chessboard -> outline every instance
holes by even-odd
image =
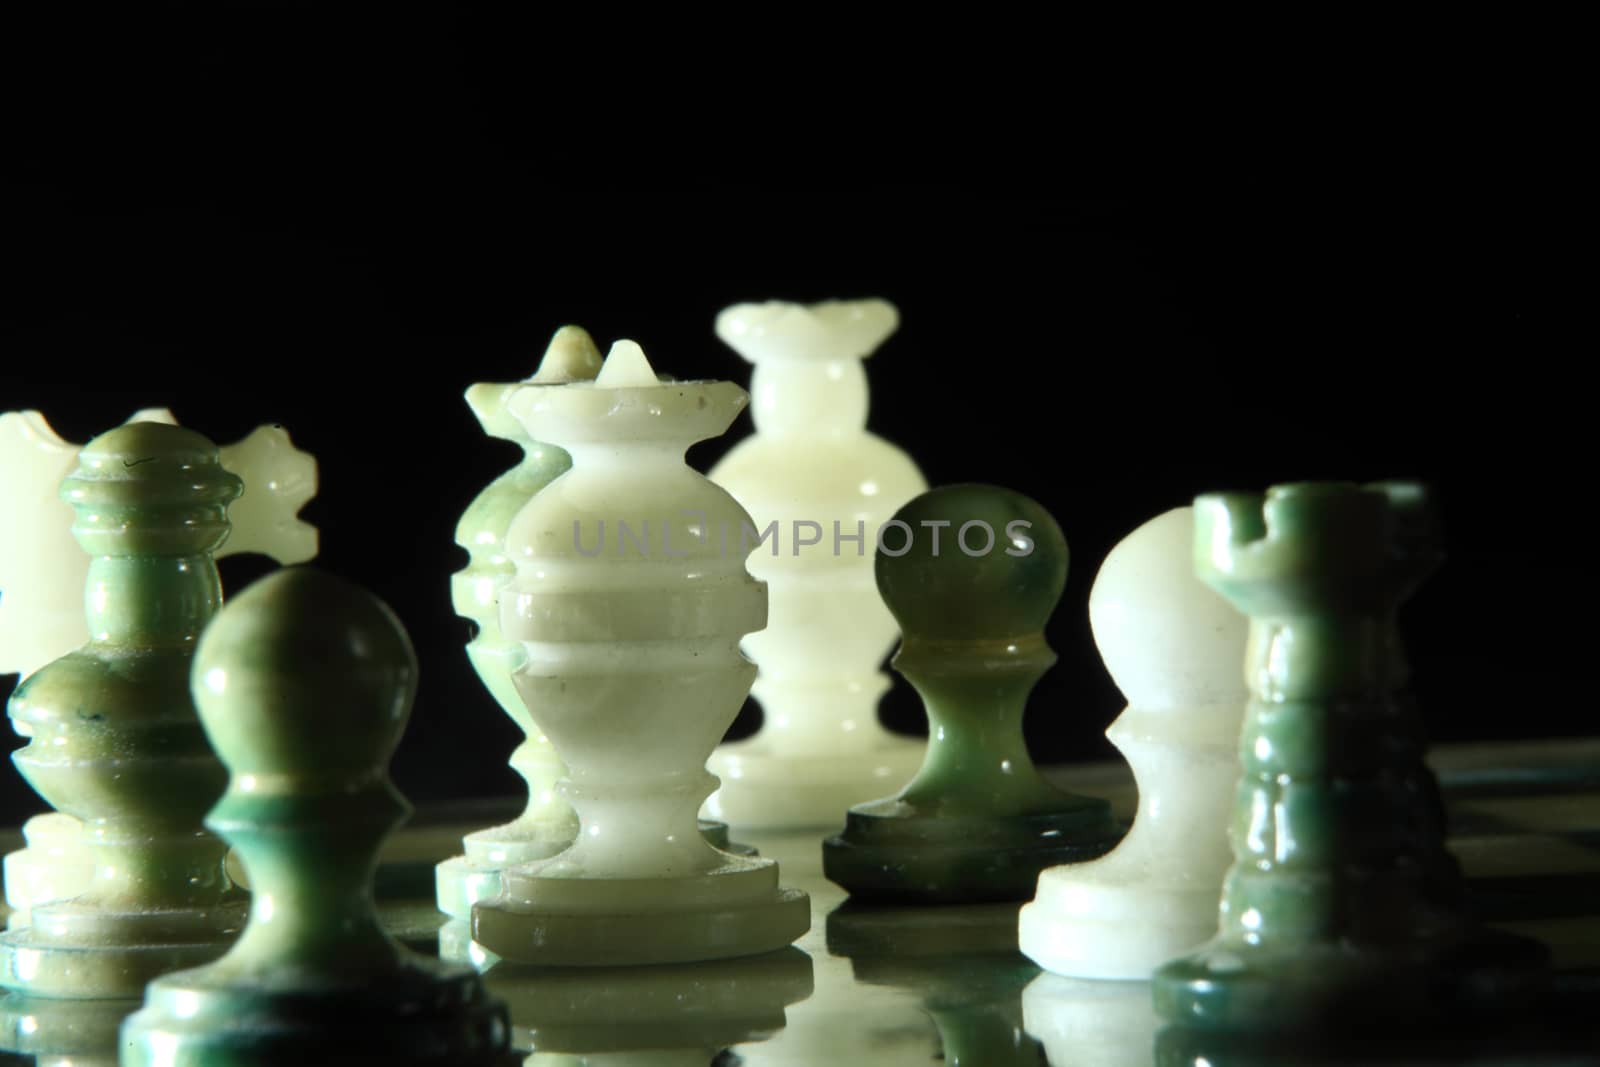
[[[488,985],[511,1005],[514,1045],[529,1065],[628,1064],[733,1065],[1025,1065],[1133,1067],[1157,1062],[1157,1024],[1145,982],[1086,982],[1045,974],[1016,950],[1016,904],[930,907],[864,907],[822,877],[819,834],[734,833],[735,839],[780,862],[785,883],[807,891],[813,907],[812,928],[793,948],[763,956],[699,964],[637,968],[535,968],[500,964],[487,970]],[[1548,1049],[1473,1058],[1455,1050],[1432,1063],[1569,1064],[1594,1062],[1581,1050],[1600,1047],[1600,1020],[1586,1018],[1600,988],[1600,741],[1565,740],[1438,748],[1431,756],[1450,816],[1451,846],[1466,875],[1471,907],[1487,924],[1542,941],[1550,950],[1554,978],[1533,1011],[1545,1013],[1539,1027]],[[442,917],[433,906],[433,865],[457,851],[463,833],[515,814],[515,802],[509,799],[422,808],[387,844],[377,881],[380,908],[390,932],[421,952],[435,951]],[[1132,779],[1120,763],[1052,768],[1051,778],[1078,791],[1106,797],[1123,820],[1131,818],[1135,797]],[[15,1030],[6,1036],[14,1049],[46,1051]],[[15,830],[0,835],[7,851],[21,843]],[[80,1033],[114,1033],[103,1019]],[[1397,1062],[1420,1062],[1411,1052]]]

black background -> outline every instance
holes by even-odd
[[[451,537],[459,512],[517,453],[484,437],[460,397],[468,383],[525,377],[556,326],[575,321],[601,341],[637,339],[664,373],[748,381],[748,366],[711,335],[717,309],[744,300],[883,296],[899,306],[903,326],[870,363],[873,429],[909,450],[933,484],[985,480],[1028,492],[1056,514],[1073,548],[1069,588],[1048,633],[1062,659],[1035,692],[1026,728],[1042,762],[1110,756],[1102,731],[1122,705],[1090,642],[1085,603],[1100,558],[1126,531],[1201,491],[1307,478],[1421,477],[1439,488],[1451,558],[1404,615],[1419,692],[1435,740],[1535,737],[1589,732],[1579,679],[1586,633],[1568,621],[1587,579],[1578,460],[1590,452],[1590,404],[1573,364],[1592,358],[1557,325],[1570,301],[1568,203],[1535,158],[1475,151],[1471,168],[1376,142],[1332,162],[1222,152],[1220,161],[1171,158],[1139,180],[1083,181],[1084,153],[1040,110],[950,151],[958,166],[860,150],[878,128],[913,136],[896,111],[744,114],[735,77],[727,79],[728,110],[655,111],[649,93],[603,117],[580,108],[615,72],[553,77],[527,40],[471,17],[368,20],[260,10],[213,24],[102,26],[77,38],[70,65],[43,64],[16,80],[3,185],[8,282],[0,409],[41,408],[64,436],[81,441],[154,404],[222,443],[276,420],[321,461],[322,492],[305,514],[322,529],[321,565],[371,587],[407,622],[425,669],[411,729],[395,761],[396,780],[418,802],[516,791],[505,762],[516,733],[477,685],[461,650],[469,628],[450,611],[447,576],[464,562]],[[40,804],[18,777],[0,773],[0,811],[13,823]],[[896,729],[919,730],[921,711],[901,682],[884,708]],[[689,457],[703,471],[750,428],[745,416],[725,440],[697,445]],[[234,590],[263,568],[229,559],[223,573]]]

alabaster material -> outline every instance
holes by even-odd
[[[750,553],[748,570],[769,585],[769,625],[744,639],[743,648],[760,669],[753,691],[765,715],[756,735],[719,746],[707,766],[723,782],[707,803],[707,813],[735,825],[756,828],[828,828],[840,825],[849,807],[893,791],[909,780],[921,764],[925,743],[890,733],[878,722],[877,705],[890,680],[880,669],[898,629],[876,589],[871,569],[876,533],[897,509],[927,486],[907,453],[865,429],[869,395],[862,362],[899,325],[895,308],[883,300],[802,305],[786,303],[740,304],[723,310],[715,326],[719,337],[752,363],[752,412],[757,432],[732,449],[709,474],[752,515],[756,535],[775,523],[773,536]]]
[[[725,551],[716,532],[750,520],[732,497],[683,463],[688,444],[723,433],[748,399],[732,382],[661,382],[636,343],[617,342],[595,381],[521,388],[509,403],[530,437],[564,447],[574,466],[531,499],[513,519],[505,541],[518,575],[501,593],[501,631],[522,645],[525,658],[513,681],[568,768],[558,791],[578,811],[583,831],[559,856],[509,868],[500,875],[501,892],[473,908],[473,940],[504,960],[553,965],[630,965],[734,957],[782,948],[809,928],[806,894],[780,888],[775,863],[719,851],[700,834],[696,812],[717,781],[704,770],[705,760],[736,714],[755,673],[737,641],[766,624],[766,588],[746,571],[741,553]]]
[[[0,984],[37,996],[110,999],[137,996],[151,977],[219,956],[243,924],[243,898],[224,875],[224,845],[201,829],[201,816],[221,792],[225,774],[200,729],[187,683],[196,640],[220,606],[221,589],[212,553],[228,534],[227,508],[241,491],[240,480],[221,467],[216,447],[197,433],[161,423],[137,422],[112,430],[83,447],[76,471],[60,487],[77,514],[71,531],[89,558],[87,585],[95,594],[83,598],[91,641],[33,673],[18,686],[8,705],[9,715],[29,744],[13,756],[19,771],[49,804],[92,828],[84,840],[95,870],[86,888],[66,899],[31,902],[30,925],[0,935]]]
[[[1088,602],[1091,626],[1104,663],[1130,703],[1106,734],[1130,762],[1138,784],[1139,803],[1133,827],[1113,853],[1094,861],[1051,868],[1040,874],[1036,897],[1019,915],[1020,950],[1051,972],[1085,978],[1145,980],[1161,964],[1207,940],[1216,931],[1222,880],[1232,859],[1227,833],[1239,771],[1238,736],[1247,696],[1242,668],[1247,630],[1245,617],[1193,575],[1193,510],[1185,506],[1165,513],[1138,527],[1109,553],[1098,574]]]

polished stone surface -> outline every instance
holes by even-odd
[[[1050,976],[1004,945],[1017,913],[1012,905],[844,910],[845,893],[822,877],[815,835],[757,835],[751,842],[783,863],[786,881],[811,894],[813,924],[791,953],[672,968],[681,989],[655,968],[607,971],[601,996],[538,997],[538,979],[524,985],[511,972],[487,973],[490,988],[510,1003],[514,1043],[532,1067],[803,1066],[838,1063],[861,1067],[999,1062],[1058,1067],[1148,1067],[1156,1063],[1156,1024],[1147,983],[1091,981]],[[1527,1018],[1544,1033],[1511,1033],[1515,1049],[1379,1049],[1359,1058],[1303,1046],[1298,1055],[1266,1054],[1273,1067],[1313,1064],[1479,1064],[1561,1067],[1595,1061],[1578,1052],[1600,1034],[1591,1017],[1600,981],[1600,742],[1567,740],[1555,743],[1437,748],[1428,761],[1439,772],[1453,828],[1452,849],[1461,859],[1473,907],[1499,926],[1549,943],[1557,980],[1546,1003]],[[440,918],[431,905],[433,865],[459,843],[461,829],[515,814],[519,800],[426,809],[389,843],[379,875],[381,910],[392,933],[403,922],[420,938]],[[67,1001],[59,1009],[26,1002],[0,1007],[0,1048],[46,1051],[48,1040],[82,1058],[98,1012]],[[1119,763],[1046,770],[1057,785],[1108,799],[1117,818],[1129,818],[1136,800],[1127,767]],[[1236,1052],[1231,1060],[1209,1049],[1211,1066],[1263,1062],[1263,1053]],[[1167,1042],[1163,1063],[1182,1063],[1182,1050]],[[0,846],[19,841],[15,828],[0,832]],[[975,1051],[992,1059],[955,1060],[952,1054]],[[669,999],[684,1004],[682,1012],[660,1010]],[[574,994],[585,979],[566,970]],[[761,988],[740,994],[747,978]],[[104,1005],[113,1025],[119,1006]]]

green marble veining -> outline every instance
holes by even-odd
[[[425,1065],[503,1064],[510,1028],[504,1007],[487,996],[473,970],[420,957],[401,946],[380,926],[371,889],[379,849],[411,810],[388,777],[387,766],[409,716],[417,678],[417,661],[403,628],[385,606],[355,585],[307,568],[292,568],[260,580],[235,599],[205,632],[196,655],[192,682],[204,729],[231,774],[227,791],[206,822],[240,852],[254,887],[249,925],[230,953],[208,966],[165,976],[149,985],[144,1008],[127,1021],[122,1034],[126,1067],[230,1067],[349,1062]]]
[[[1196,573],[1251,618],[1244,671],[1252,694],[1240,743],[1242,772],[1231,836],[1235,859],[1224,886],[1218,937],[1194,954],[1158,970],[1153,985],[1157,1011],[1186,1029],[1225,1032],[1350,1030],[1411,1023],[1477,995],[1485,1002],[1508,998],[1522,987],[1539,954],[1521,941],[1480,936],[1461,913],[1461,877],[1444,844],[1444,823],[1436,782],[1425,764],[1419,718],[1405,691],[1407,670],[1397,626],[1398,608],[1442,559],[1427,492],[1413,484],[1304,483],[1275,487],[1264,494],[1203,495],[1196,502]]]
[[[1104,801],[1064,793],[1042,779],[1027,751],[1021,725],[1028,694],[1055,659],[1042,632],[1064,589],[1068,563],[1067,543],[1054,519],[1039,504],[1013,491],[980,484],[933,489],[903,506],[881,538],[875,564],[878,588],[904,635],[892,664],[921,694],[929,720],[929,749],[919,773],[896,796],[852,808],[844,832],[824,844],[824,869],[829,877],[856,895],[942,902],[1030,898],[1040,869],[1103,854],[1119,837]]]
[[[241,493],[241,481],[221,468],[215,446],[192,431],[169,425],[136,422],[108,432],[83,447],[77,470],[61,488],[78,515],[72,532],[91,558],[85,596],[90,644],[38,670],[17,688],[7,711],[29,744],[12,756],[21,773],[53,807],[81,819],[95,868],[90,888],[81,896],[36,907],[31,924],[0,937],[0,982],[38,997],[136,997],[151,977],[220,956],[243,923],[243,898],[223,872],[224,845],[201,829],[201,817],[222,791],[225,775],[198,723],[187,680],[196,639],[220,606],[221,588],[212,554],[228,535],[227,507]]]

